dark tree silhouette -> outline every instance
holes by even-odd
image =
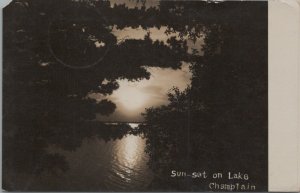
[[[84,138],[96,136],[107,141],[121,138],[127,134],[143,134],[147,143],[146,151],[149,155],[149,166],[156,175],[149,190],[191,191],[205,190],[204,181],[188,179],[182,180],[169,178],[171,168],[189,171],[193,170],[244,171],[249,173],[252,182],[257,185],[257,190],[267,190],[267,2],[232,2],[214,3],[199,1],[161,1],[159,7],[129,9],[124,5],[110,6],[110,1],[34,0],[15,1],[4,9],[3,54],[3,168],[4,189],[15,190],[12,182],[7,182],[5,176],[10,173],[28,173],[38,175],[46,171],[58,174],[68,169],[68,165],[63,156],[48,153],[47,148],[53,145],[72,151],[80,146]],[[109,95],[119,88],[117,79],[139,80],[150,78],[150,74],[143,66],[179,69],[183,61],[191,63],[192,83],[183,93],[176,88],[168,94],[170,104],[156,108],[150,108],[144,113],[145,123],[141,124],[139,130],[133,131],[126,123],[114,126],[92,121],[97,113],[108,115],[114,112],[116,105],[111,101],[105,100],[97,101],[87,97],[91,93]],[[142,41],[130,39],[119,42],[112,32],[112,28],[123,29],[127,27],[148,29],[152,27],[160,27],[167,26],[166,34],[179,31],[180,40],[169,36],[168,45],[159,41],[153,41],[148,33]],[[201,37],[205,37],[204,55],[188,54],[186,35],[191,41]],[[30,190],[35,187],[25,187]]]
[[[147,109],[144,115],[146,123],[139,127],[144,131],[147,142],[147,150],[150,156],[150,167],[157,172],[157,176],[153,183],[154,190],[164,184],[164,188],[168,190],[193,190],[200,191],[206,188],[207,181],[165,178],[171,173],[172,168],[181,171],[200,171],[205,170],[210,173],[214,172],[243,171],[251,175],[251,182],[255,183],[260,190],[267,190],[267,75],[267,4],[246,3],[237,7],[230,3],[212,5],[214,11],[210,11],[209,5],[199,9],[207,13],[205,17],[205,45],[203,49],[204,55],[192,62],[191,70],[193,74],[191,87],[182,92],[175,88],[169,95],[169,105],[156,108]],[[175,5],[172,9],[183,18],[187,14],[193,10],[189,3],[180,2],[180,8]],[[223,17],[218,17],[226,13],[230,13]],[[235,15],[240,16],[238,20]],[[193,19],[197,20],[197,15]],[[178,31],[181,26],[177,26]],[[227,182],[223,178],[222,182]]]
[[[142,66],[170,67],[175,69],[180,68],[182,60],[188,60],[185,41],[172,40],[172,46],[176,51],[161,42],[153,42],[148,35],[142,40],[128,40],[118,43],[115,36],[111,32],[111,27],[115,25],[123,27],[115,21],[124,20],[123,15],[118,13],[123,12],[127,18],[124,25],[136,27],[139,21],[133,21],[137,24],[132,25],[130,19],[131,11],[121,5],[111,9],[109,1],[100,1],[96,2],[88,1],[54,0],[49,1],[29,0],[14,1],[4,9],[4,54],[3,74],[4,82],[3,130],[4,183],[5,189],[13,189],[14,185],[6,181],[5,175],[11,173],[22,173],[39,174],[44,171],[51,170],[55,172],[68,170],[67,164],[61,156],[47,153],[47,148],[51,145],[56,145],[67,150],[73,150],[80,146],[84,138],[94,136],[107,140],[120,138],[129,132],[129,125],[120,125],[118,130],[102,124],[92,124],[86,121],[95,119],[96,112],[106,116],[114,112],[116,105],[105,99],[98,102],[87,97],[89,93],[96,93],[104,95],[110,94],[119,87],[115,79],[138,80],[151,77],[149,73]],[[145,15],[152,11],[136,10],[138,14]],[[10,168],[14,168],[13,171],[5,171]],[[121,7],[122,11],[118,12]]]

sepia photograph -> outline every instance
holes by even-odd
[[[102,0],[13,0],[3,11],[3,82],[2,189],[6,191],[41,191],[152,192],[162,191],[175,192],[214,191],[257,192],[268,191],[268,1],[224,1]]]

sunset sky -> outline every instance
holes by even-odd
[[[152,74],[149,80],[145,79],[138,81],[131,82],[126,79],[122,80],[118,80],[120,87],[110,95],[106,98],[112,101],[116,104],[117,108],[115,112],[111,115],[107,117],[98,115],[98,120],[107,121],[142,121],[141,113],[144,112],[145,108],[148,108],[152,106],[159,106],[167,103],[167,94],[170,89],[175,86],[182,90],[186,88],[190,82],[191,75],[188,64],[184,63],[182,66],[182,69],[174,70],[168,68],[166,69],[154,67],[148,68],[148,71]],[[94,95],[94,98],[100,98],[101,96]]]
[[[118,5],[125,4],[125,6],[129,8],[133,8],[137,7],[139,8],[143,5],[142,1],[138,1],[137,3],[137,1],[129,0],[130,1],[126,0],[110,0],[111,6],[112,8],[115,4]],[[159,1],[157,0],[158,1],[154,0],[150,0],[152,1],[145,1],[145,4],[144,4],[146,8],[153,7],[154,7],[158,8],[159,4]]]
[[[148,67],[147,71],[151,73],[150,80],[144,79],[140,81],[129,81],[126,79],[118,80],[120,87],[111,95],[104,97],[99,94],[91,94],[90,96],[98,100],[105,98],[110,100],[115,103],[117,107],[115,112],[109,116],[97,115],[97,120],[104,121],[120,121],[129,122],[131,121],[136,122],[143,121],[141,114],[146,108],[163,105],[168,103],[167,94],[173,87],[177,87],[183,91],[190,83],[191,74],[188,63],[182,62],[181,69],[174,70],[170,68]],[[168,35],[165,34],[167,27],[163,26],[160,28],[150,28],[147,30],[142,29],[141,27],[135,28],[128,27],[120,30],[114,27],[112,32],[117,38],[119,42],[121,42],[127,39],[144,39],[145,35],[150,31],[150,38],[154,41],[159,40],[167,44],[167,39],[174,36],[179,40],[179,33],[175,32]],[[199,38],[194,42],[186,37],[183,37],[187,40],[188,52],[192,52],[192,48],[198,51],[201,56],[202,53],[201,48],[203,44],[203,38]]]

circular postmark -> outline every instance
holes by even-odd
[[[111,28],[105,18],[97,11],[91,8],[83,7],[77,7],[70,10],[60,12],[49,22],[48,31],[48,49],[57,62],[69,68],[76,69],[83,69],[95,66],[101,63],[107,54],[112,44],[116,42],[115,36],[111,34]]]

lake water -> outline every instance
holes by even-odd
[[[152,174],[147,165],[148,157],[144,151],[145,145],[145,141],[141,136],[128,135],[119,140],[105,142],[96,138],[85,139],[80,148],[72,152],[59,149],[51,148],[51,152],[55,152],[64,155],[69,165],[69,169],[58,178],[49,180],[53,183],[50,189],[54,189],[83,190],[100,190],[115,191],[146,190],[151,180]]]
[[[148,155],[144,152],[145,148],[145,141],[142,137],[129,134],[120,139],[105,141],[102,139],[95,136],[83,139],[81,146],[73,151],[67,151],[52,145],[48,147],[47,151],[51,154],[58,154],[63,156],[68,166],[67,171],[59,171],[55,174],[48,172],[44,172],[38,176],[26,175],[18,174],[18,176],[12,176],[10,178],[19,179],[23,189],[33,190],[64,191],[146,191],[150,184],[153,175],[147,164],[148,160]],[[136,126],[131,124],[132,127]]]

